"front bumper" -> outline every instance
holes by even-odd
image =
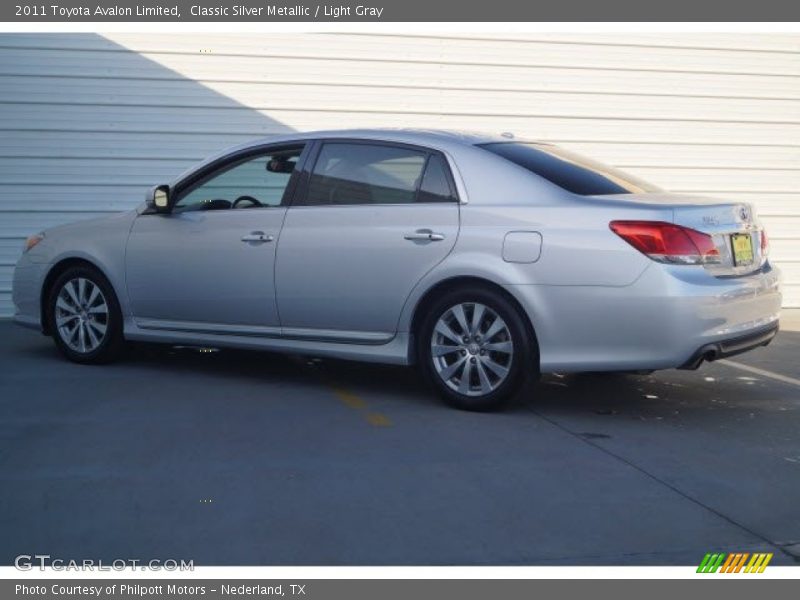
[[[40,318],[32,316],[24,315],[18,313],[13,316],[13,321],[17,324],[27,328],[39,331],[42,331],[42,327]]]
[[[19,261],[14,271],[12,289],[12,298],[15,309],[14,320],[17,324],[42,331],[41,316],[41,291],[43,281],[48,265],[32,262],[24,255]]]

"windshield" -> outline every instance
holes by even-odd
[[[619,170],[552,145],[516,142],[480,144],[479,147],[502,157],[542,177],[572,193],[582,195],[601,195],[635,193],[650,193],[662,191],[658,187]]]

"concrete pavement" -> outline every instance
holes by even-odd
[[[124,361],[104,367],[79,366],[60,359],[50,339],[5,322],[0,325],[0,561],[10,565],[18,554],[44,553],[67,559],[164,558],[193,559],[197,565],[276,564],[696,564],[709,551],[774,551],[773,564],[795,564],[792,547],[800,542],[800,387],[727,364],[709,364],[695,372],[665,371],[649,376],[554,375],[545,377],[529,402],[500,414],[469,414],[443,407],[410,369],[232,351],[208,352],[137,346]],[[734,362],[799,379],[800,332],[784,329],[771,346],[734,358]]]

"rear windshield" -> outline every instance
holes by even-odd
[[[552,145],[512,142],[481,144],[480,147],[504,158],[546,179],[571,193],[582,195],[601,195],[635,193],[649,193],[662,191],[655,186],[619,170]]]

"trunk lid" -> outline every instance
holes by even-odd
[[[662,193],[649,193],[645,194],[625,194],[596,196],[592,198],[620,201],[638,207],[657,207],[671,210],[673,223],[711,235],[720,254],[720,262],[703,266],[710,272],[718,276],[735,276],[748,274],[760,269],[766,261],[767,255],[766,235],[753,206],[748,203],[723,200],[699,196]]]

